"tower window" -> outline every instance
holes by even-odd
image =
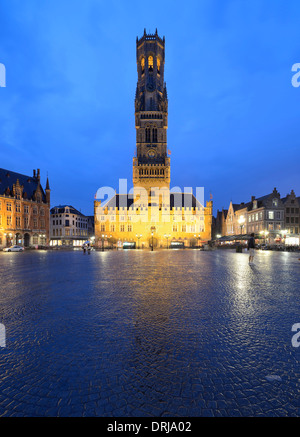
[[[144,56],[141,60],[141,66],[142,74],[144,74],[145,68],[145,59]]]
[[[154,144],[156,141],[157,143],[157,128],[153,128],[153,133],[152,134]]]
[[[160,67],[161,63],[160,58],[157,58],[157,73],[160,74]]]
[[[153,56],[150,55],[148,58],[148,69],[149,71],[153,71]]]
[[[146,142],[150,142],[150,128],[146,128],[145,131],[145,138]]]

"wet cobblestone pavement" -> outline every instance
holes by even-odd
[[[300,416],[299,373],[300,348],[293,348],[291,342],[293,325],[300,322],[299,300],[300,286],[300,263],[298,254],[288,253],[257,252],[255,267],[248,266],[248,255],[226,251],[201,252],[189,250],[183,251],[162,251],[94,252],[90,255],[84,255],[80,252],[52,252],[0,253],[0,322],[6,327],[6,348],[0,348],[0,416],[99,416],[130,417],[255,416]],[[266,377],[276,375],[278,380]]]

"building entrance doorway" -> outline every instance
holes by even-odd
[[[18,232],[15,236],[15,244],[21,246],[22,244],[22,235],[19,233]]]
[[[24,247],[29,247],[30,245],[30,236],[27,232],[24,236]]]

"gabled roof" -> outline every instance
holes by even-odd
[[[24,187],[23,188],[22,197],[29,200],[34,199],[34,195],[39,185],[42,194],[43,202],[46,202],[46,198],[45,193],[41,185],[37,176],[35,177],[25,175],[8,170],[0,168],[0,195],[10,195],[13,191],[13,185],[17,183],[17,179],[20,185]]]
[[[69,208],[70,211],[69,214],[74,214],[79,215],[83,217],[85,217],[85,215],[83,214],[75,208],[73,206],[69,205],[57,205],[59,206],[52,207],[50,211],[50,214],[63,214],[67,211],[64,210],[67,208]]]
[[[285,197],[280,200],[284,203],[285,203],[289,200],[293,200],[293,199],[297,201],[300,205],[300,197],[295,196],[295,193],[293,189],[290,194],[289,192]]]
[[[232,205],[234,212],[247,208],[248,211],[250,211],[254,208],[253,207],[254,202],[257,202],[257,209],[258,209],[265,205],[265,202],[274,194],[279,194],[275,188],[274,191],[272,193],[262,196],[258,198],[254,198],[254,199],[247,203],[236,204],[232,204]],[[280,200],[283,201],[283,199]]]
[[[241,210],[243,209],[248,208],[251,202],[249,203],[234,204],[232,205],[234,210],[235,211]]]

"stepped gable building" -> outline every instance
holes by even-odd
[[[296,197],[294,190],[290,190],[292,191],[284,198],[282,200],[285,210],[285,222],[284,227],[287,232],[290,244],[299,245],[300,243],[300,197]]]
[[[17,244],[27,247],[34,246],[46,246],[49,242],[50,189],[48,177],[45,190],[43,189],[40,179],[40,170],[33,170],[33,176],[29,176],[17,173],[4,169],[0,169],[0,247],[2,248]]]
[[[217,213],[215,219],[213,216],[213,232],[212,230],[213,238],[215,239],[223,235],[226,235],[226,221],[228,210],[226,210],[223,208],[222,207],[222,211],[217,210]]]
[[[136,40],[137,82],[135,102],[136,153],[133,159],[133,193],[129,195],[123,194],[116,194],[108,201],[103,204],[97,198],[94,203],[95,229],[96,245],[103,246],[103,241],[116,244],[121,247],[129,244],[136,247],[149,247],[194,246],[211,240],[212,210],[212,200],[208,201],[205,208],[192,193],[177,193],[170,190],[171,170],[171,164],[167,146],[168,110],[168,100],[166,84],[164,77],[165,55],[165,38],[160,38],[156,30],[155,34],[147,34],[145,30],[143,36]]]
[[[273,192],[258,198],[252,196],[251,201],[247,203],[234,204],[230,202],[227,214],[223,215],[218,212],[216,219],[218,226],[219,235],[223,237],[230,237],[237,240],[241,237],[245,237],[254,232],[257,238],[262,238],[267,244],[274,244],[299,245],[300,239],[299,235],[300,227],[300,203],[293,190],[286,197],[282,198],[275,187]],[[222,239],[226,242],[226,238]]]
[[[257,237],[261,234],[268,234],[268,240],[273,242],[277,239],[281,239],[282,232],[280,231],[284,230],[284,205],[280,198],[280,194],[275,187],[273,192],[267,195],[258,198],[252,196],[251,201],[247,203],[236,204],[230,203],[225,221],[225,235],[230,236],[249,235],[253,233],[257,235]]]

